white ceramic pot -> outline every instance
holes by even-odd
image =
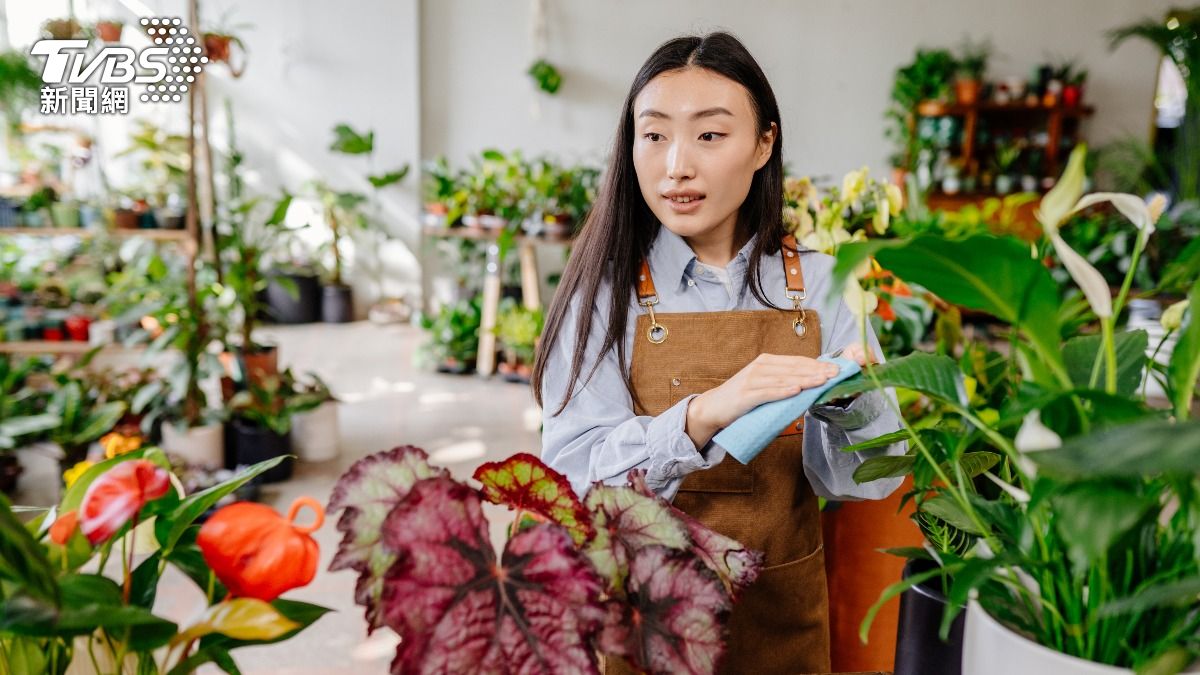
[[[339,455],[338,443],[339,439],[338,402],[334,401],[327,401],[311,411],[295,415],[293,419],[293,431],[291,436],[294,450],[299,460],[306,462],[322,462],[334,459]]]
[[[177,456],[189,463],[215,468],[224,467],[224,438],[223,425],[217,424],[188,428],[182,431],[173,424],[167,423],[162,425],[162,447],[166,452]]]
[[[986,613],[977,602],[971,601],[968,607],[964,638],[962,673],[966,675],[1010,675],[1017,673],[1028,675],[1133,675],[1133,670],[1096,663],[1064,654],[1041,645],[1009,629]],[[1191,666],[1185,672],[1197,672],[1199,663]]]

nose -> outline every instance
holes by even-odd
[[[680,143],[673,143],[667,154],[667,173],[669,178],[674,181],[680,181],[694,177],[695,171],[690,155]]]

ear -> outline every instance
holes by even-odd
[[[755,170],[761,169],[767,162],[771,156],[775,140],[778,133],[778,126],[772,121],[769,129],[760,136],[756,149],[756,155],[755,160],[756,166]]]

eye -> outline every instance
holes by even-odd
[[[643,138],[652,142],[656,142],[661,135],[656,132],[649,132],[644,134],[643,133]]]
[[[727,134],[716,132],[706,132],[701,134],[700,138],[706,140],[716,140],[714,139],[705,139],[706,136],[711,137],[715,136],[716,137],[725,137]]]

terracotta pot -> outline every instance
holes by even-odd
[[[100,39],[106,42],[114,43],[120,41],[123,29],[123,24],[119,22],[107,21],[101,21],[96,24],[96,31]]]
[[[210,60],[218,62],[228,62],[231,50],[232,36],[212,33],[205,33],[203,39],[206,54]]]
[[[903,494],[912,488],[910,477],[888,498],[876,501],[839,502],[836,507],[821,513],[830,603],[830,640],[832,672],[893,671],[900,604],[896,598],[884,605],[873,622],[866,646],[859,640],[858,633],[861,620],[886,587],[902,578],[904,559],[879,552],[880,548],[920,546],[923,540],[920,530],[910,518],[914,508],[911,499],[902,512],[899,508]]]
[[[138,229],[139,225],[139,215],[135,210],[120,208],[114,211],[114,223],[116,228],[121,229]]]
[[[957,79],[954,84],[956,100],[959,104],[966,105],[971,105],[977,102],[979,98],[979,94],[982,87],[982,81],[971,79]]]
[[[224,352],[220,354],[219,359],[227,374],[221,379],[223,398],[228,401],[238,389],[241,382],[245,379],[260,385],[264,379],[278,373],[278,349],[272,345],[260,351],[244,355],[240,351],[234,352]]]

